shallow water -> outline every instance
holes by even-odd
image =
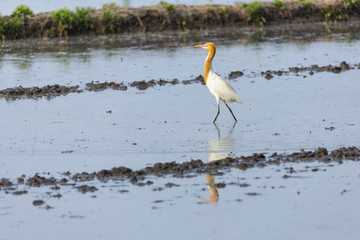
[[[86,92],[47,99],[23,99],[12,101],[0,100],[1,115],[0,120],[0,176],[14,180],[23,174],[29,177],[37,173],[59,176],[63,172],[91,172],[123,165],[135,169],[143,168],[156,162],[185,161],[200,159],[205,162],[228,156],[250,155],[255,152],[280,153],[314,149],[321,146],[330,150],[344,146],[358,146],[360,127],[359,69],[354,66],[359,62],[360,39],[355,35],[345,32],[329,35],[306,39],[279,35],[276,39],[270,34],[252,43],[247,37],[234,40],[232,34],[211,38],[219,42],[213,70],[226,78],[231,71],[242,70],[245,76],[229,81],[245,104],[230,104],[239,121],[236,125],[227,109],[222,105],[217,125],[211,124],[216,112],[216,103],[205,86],[200,84],[156,86],[143,91],[133,88],[123,91],[108,90],[99,92]],[[88,239],[113,238],[119,235],[132,239],[151,238],[185,237],[190,239],[227,237],[227,239],[254,238],[278,239],[290,236],[294,239],[315,238],[340,239],[356,239],[359,234],[359,212],[356,207],[359,197],[357,186],[360,179],[358,162],[345,161],[344,164],[302,163],[250,169],[245,171],[233,169],[221,176],[215,176],[215,183],[226,183],[226,188],[218,188],[219,200],[211,203],[206,176],[201,174],[193,178],[151,177],[155,185],[139,187],[125,181],[90,182],[100,190],[94,193],[82,194],[70,186],[55,191],[46,186],[41,188],[17,186],[29,190],[27,195],[16,196],[0,191],[0,223],[2,227],[0,239],[18,239],[33,234],[34,238],[45,239],[57,229],[59,233],[53,239],[62,239],[68,236]],[[176,44],[161,44],[170,37],[165,33],[155,45],[155,38],[145,43],[141,39],[152,39],[152,35],[133,35],[133,44],[126,35],[122,46],[120,36],[94,38],[91,43],[81,44],[82,39],[74,38],[60,42],[31,43],[32,41],[6,42],[2,49],[0,64],[0,89],[19,86],[43,86],[47,84],[77,85],[82,88],[90,81],[112,81],[129,83],[134,81],[156,79],[173,79],[186,80],[201,74],[206,51],[193,48],[195,42],[204,43],[214,32],[202,32]],[[313,76],[308,72],[290,73],[267,80],[260,72],[268,70],[287,70],[289,66],[338,65],[343,61],[348,62],[353,69],[337,74],[330,72],[315,72]],[[293,178],[282,178],[290,166],[297,171]],[[31,204],[41,198],[46,204],[38,207]],[[168,182],[177,183],[179,187],[163,187]],[[60,199],[52,197],[56,193],[63,195]],[[21,46],[29,46],[25,54]],[[247,187],[238,187],[243,183],[251,185]],[[178,40],[180,34],[171,37]],[[163,191],[153,191],[160,187]],[[47,210],[45,205],[53,207]]]

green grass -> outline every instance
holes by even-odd
[[[341,0],[344,4],[347,10],[351,11],[354,10],[354,9],[359,7],[360,0]]]
[[[6,23],[5,19],[1,16],[1,13],[0,16],[0,38],[3,40],[5,40],[4,32]]]
[[[265,9],[262,3],[263,2],[253,1],[255,2],[248,3],[244,3],[243,6],[244,7],[246,8],[246,11],[249,16],[247,20],[249,22],[251,22],[259,26],[261,26],[266,22],[265,13]]]
[[[342,11],[330,5],[326,5],[321,11],[325,16],[326,21],[341,20],[345,19],[346,18],[346,14],[341,12]]]
[[[62,37],[63,36],[67,36],[67,31],[71,29],[72,29],[74,23],[76,19],[76,14],[72,11],[65,7],[63,8],[51,13],[51,17],[53,20],[55,24],[55,26],[54,30],[57,31],[58,35],[58,36]]]
[[[224,7],[220,7],[219,12],[221,15],[228,16],[229,12],[228,13],[229,9],[229,6],[222,6]]]
[[[168,3],[164,1],[160,1],[159,5],[161,5],[165,7],[169,12],[174,13],[175,13],[176,9],[175,10],[175,5],[170,3]]]
[[[182,23],[182,29],[185,31],[189,30],[188,29],[186,26],[187,24],[185,20],[183,20]]]
[[[76,7],[75,17],[76,15],[75,20],[76,24],[79,31],[83,31],[90,30],[94,28],[93,21],[90,15],[90,10],[89,6],[88,8],[81,7],[83,8]]]
[[[25,36],[25,28],[24,30],[25,19],[31,18],[34,14],[33,12],[28,6],[24,5],[18,5],[20,6],[16,7],[12,13],[11,17],[6,21],[2,18],[0,21],[0,38],[4,40],[5,39],[4,32],[6,32],[9,37],[13,39],[22,38]]]
[[[285,8],[286,7],[284,2],[280,0],[274,0],[273,5],[277,8],[281,10],[284,10]]]
[[[116,23],[118,18],[117,15],[113,13],[110,9],[107,9],[101,14],[100,19],[100,20],[104,29],[103,28],[104,33],[114,33],[116,29]]]
[[[102,6],[103,9],[112,8],[113,7],[117,7],[119,6],[115,3],[117,2],[113,2],[109,3],[104,3]]]
[[[28,6],[24,5],[18,5],[20,6],[16,7],[12,13],[13,18],[14,17],[21,18],[29,18],[35,15],[34,14],[34,13]]]
[[[6,24],[7,32],[11,38],[15,39],[23,37],[23,27],[24,23],[23,18],[16,17],[12,17],[4,24]]]
[[[305,6],[311,6],[314,4],[308,0],[306,0],[304,3]]]

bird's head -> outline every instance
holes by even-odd
[[[204,49],[215,54],[216,50],[216,49],[215,45],[211,42],[209,42],[203,45],[197,45],[194,47],[199,47]]]

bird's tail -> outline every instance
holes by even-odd
[[[238,102],[240,104],[244,103],[237,97],[236,96],[235,102]]]

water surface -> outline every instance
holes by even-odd
[[[355,66],[359,61],[360,40],[355,33],[343,31],[327,35],[305,32],[309,38],[299,37],[299,32],[290,32],[285,35],[271,33],[270,28],[260,32],[242,28],[242,39],[232,32],[217,36],[216,32],[173,34],[166,33],[157,38],[150,34],[88,38],[71,38],[59,41],[40,41],[28,40],[4,43],[0,60],[0,89],[21,85],[26,87],[53,84],[85,86],[88,81],[111,81],[129,83],[140,80],[163,79],[188,80],[201,74],[206,52],[192,46],[212,39],[218,47],[213,70],[225,78],[232,71],[243,71],[245,76],[229,81],[245,104],[230,104],[239,121],[235,126],[232,116],[223,105],[216,126],[212,122],[217,109],[215,100],[203,84],[157,86],[143,91],[133,88],[123,91],[110,90],[66,95],[50,99],[23,99],[12,101],[0,100],[0,167],[0,176],[15,180],[23,174],[29,177],[37,173],[46,176],[60,176],[64,172],[91,172],[123,165],[135,169],[140,169],[158,162],[201,160],[205,162],[228,156],[250,155],[255,152],[268,154],[312,150],[323,146],[330,150],[344,146],[358,146],[360,127],[359,69]],[[37,239],[61,239],[68,238],[91,239],[123,237],[133,239],[153,238],[157,239],[178,238],[275,239],[283,238],[302,239],[356,239],[359,235],[358,187],[360,178],[358,162],[345,161],[341,164],[329,164],[317,162],[280,165],[246,170],[232,169],[219,176],[213,176],[215,183],[225,183],[225,187],[216,189],[220,197],[215,198],[207,183],[211,177],[201,174],[191,178],[151,177],[154,185],[139,187],[127,181],[89,182],[100,190],[93,193],[80,194],[73,186],[62,186],[58,191],[45,186],[39,188],[20,185],[14,187],[27,190],[27,194],[19,196],[0,190],[0,223],[2,227],[0,239],[21,239],[30,235]],[[336,74],[331,72],[311,72],[290,73],[267,80],[260,72],[268,70],[286,70],[290,67],[317,65],[338,65],[345,60],[353,69]],[[33,206],[33,201],[41,199],[46,203],[41,206]],[[284,178],[291,167],[295,170],[292,178]],[[169,181],[180,186],[170,188],[165,186]],[[61,198],[51,196],[61,193]]]

